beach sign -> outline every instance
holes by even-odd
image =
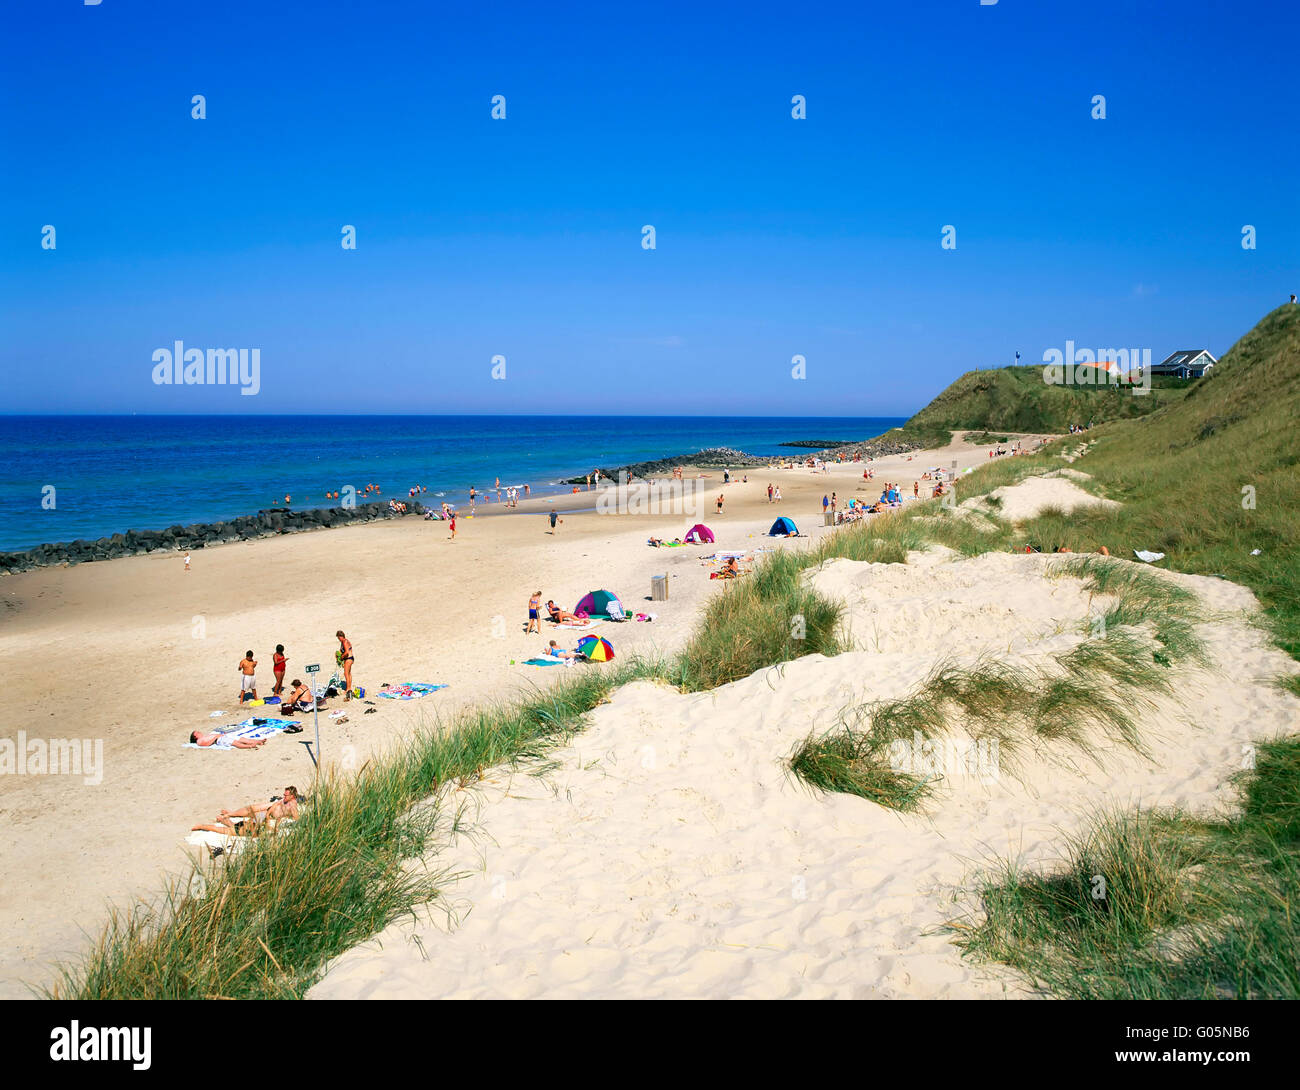
[[[309,691],[312,697],[313,719],[315,735],[315,750],[313,758],[317,773],[319,775],[321,749],[320,744],[319,728],[317,704],[317,698],[314,685],[309,683]],[[307,665],[303,668],[308,675],[313,675],[320,672],[320,663]]]

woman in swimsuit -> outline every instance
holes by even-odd
[[[540,634],[540,625],[539,616],[541,603],[540,590],[538,590],[530,597],[528,607],[528,624],[526,629],[526,633],[535,631]]]
[[[339,639],[342,656],[342,664],[346,689],[345,700],[350,700],[352,696],[352,665],[354,661],[353,649],[351,643],[342,630],[338,630],[335,636]]]

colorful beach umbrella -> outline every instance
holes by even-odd
[[[605,638],[593,635],[581,637],[577,644],[577,650],[585,656],[590,661],[602,662],[612,660],[614,656],[614,651],[611,644]]]

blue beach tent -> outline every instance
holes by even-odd
[[[781,517],[776,519],[769,531],[768,536],[792,536],[798,534],[797,527],[791,518],[785,517]]]

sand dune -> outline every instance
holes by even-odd
[[[814,794],[793,777],[785,762],[808,732],[828,729],[855,704],[905,695],[941,660],[968,663],[993,652],[1010,664],[1040,665],[1082,640],[1089,602],[1075,580],[1050,577],[1059,557],[994,554],[967,560],[936,552],[905,566],[836,561],[811,577],[815,586],[846,601],[859,651],[800,659],[705,694],[684,695],[648,682],[627,686],[592,714],[590,729],[554,757],[560,768],[541,777],[499,771],[473,791],[444,793],[447,810],[470,803],[479,820],[430,863],[469,875],[449,889],[450,917],[439,908],[398,924],[334,961],[312,998],[655,997],[999,997],[1025,994],[1013,976],[963,962],[940,928],[967,907],[958,891],[980,861],[1009,854],[1038,865],[1055,859],[1062,836],[1099,807],[1172,804],[1202,809],[1227,804],[1226,778],[1242,766],[1244,746],[1292,727],[1299,702],[1269,683],[1295,666],[1244,619],[1256,606],[1249,591],[1217,579],[1168,575],[1198,592],[1212,618],[1201,626],[1212,666],[1179,669],[1177,698],[1162,699],[1139,719],[1150,761],[1125,748],[1101,746],[1099,765],[1067,750],[1046,749],[1018,763],[1018,777],[949,774],[925,816],[903,816],[851,796]]]

